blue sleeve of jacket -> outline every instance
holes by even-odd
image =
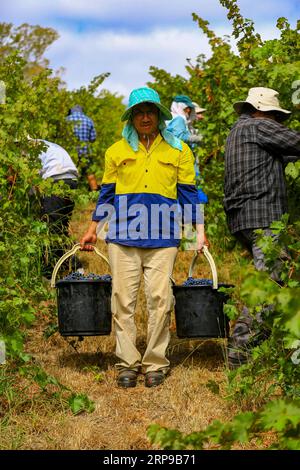
[[[186,122],[183,117],[179,116],[177,116],[168,123],[167,130],[168,131],[178,138],[185,142],[189,141],[190,133],[187,127]]]
[[[199,187],[197,188],[199,201],[202,204],[207,204],[208,202],[208,197],[204,191],[200,188]]]
[[[194,185],[184,184],[177,183],[177,195],[178,201],[182,209],[183,215],[183,224],[203,224],[203,214],[201,209],[199,200],[198,191]]]
[[[110,183],[108,184],[102,184],[98,200],[94,211],[92,216],[92,220],[98,222],[106,218],[110,218],[114,210],[115,189],[116,185],[115,183]]]

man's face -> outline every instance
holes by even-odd
[[[137,105],[133,108],[132,113],[132,121],[135,128],[138,134],[150,135],[157,132],[158,130],[159,117],[159,113],[158,109],[154,104],[150,103],[144,103]]]
[[[197,112],[196,115],[196,120],[199,121],[203,120],[204,116],[202,113],[203,112]]]

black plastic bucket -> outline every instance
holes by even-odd
[[[56,287],[57,291],[58,327],[59,331],[62,336],[88,336],[109,335],[111,331],[112,316],[111,311],[111,280],[107,280],[99,279],[100,276],[94,275],[97,279],[90,278],[82,279],[67,278],[59,281],[55,283],[56,276],[60,267],[65,260],[76,253],[80,248],[80,244],[76,244],[70,251],[64,254],[56,264],[54,268],[51,280],[51,287]],[[94,252],[109,264],[107,258],[94,246]]]
[[[223,306],[227,298],[226,294],[215,289],[211,286],[179,286],[173,285],[173,291],[175,298],[175,315],[177,336],[180,338],[223,338],[228,336],[229,330],[229,319],[223,312]],[[218,287],[233,287],[225,284],[219,284]]]
[[[210,265],[212,273],[213,280],[208,282],[213,285],[173,285],[173,291],[175,299],[175,315],[177,336],[180,338],[223,338],[228,336],[229,332],[229,320],[223,311],[223,305],[229,297],[224,293],[217,290],[221,287],[233,287],[232,285],[222,284],[218,284],[218,279],[216,267],[214,260],[207,247],[204,245],[203,253]],[[196,251],[189,269],[189,279],[193,278],[193,270],[196,262],[199,257]]]
[[[61,336],[86,336],[109,335],[111,331],[111,323],[112,319],[111,310],[111,282],[103,281],[73,281],[61,280],[56,283],[57,291],[58,325]]]

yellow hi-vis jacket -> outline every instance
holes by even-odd
[[[159,134],[148,151],[140,141],[138,151],[135,152],[124,138],[109,147],[105,156],[105,169],[99,198],[93,216],[93,221],[100,221],[109,218],[109,230],[106,241],[131,246],[151,248],[178,246],[180,239],[182,217],[184,223],[203,223],[197,191],[195,184],[194,157],[189,147],[183,141],[181,151],[172,147]]]

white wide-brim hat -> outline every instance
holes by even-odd
[[[274,111],[282,113],[287,119],[292,112],[281,108],[278,98],[278,92],[274,90],[269,88],[259,87],[255,87],[249,89],[248,95],[245,101],[240,101],[233,104],[235,111],[239,114],[241,114],[246,104],[250,104],[257,110],[264,112],[270,111]]]
[[[205,109],[207,108],[204,108],[200,107],[198,103],[194,102],[193,102],[195,113],[201,113],[207,110]]]

